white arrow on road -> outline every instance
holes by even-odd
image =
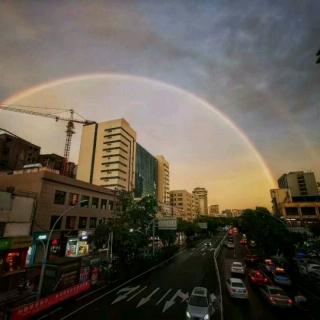
[[[129,286],[129,290],[121,290],[117,293],[119,293],[127,291],[126,293],[119,296],[111,303],[111,305],[126,299],[128,296],[130,294],[136,290],[141,286],[139,284],[138,286],[131,288]],[[126,289],[128,288],[123,288]]]
[[[141,299],[140,301],[136,307],[137,308],[138,308],[149,301],[150,299],[160,288],[156,288],[155,290],[146,297]]]
[[[129,291],[132,287],[126,287],[121,289],[116,293],[118,294]]]
[[[185,292],[180,291],[179,296],[182,300],[181,303],[182,303],[188,299],[189,297],[189,293],[188,292],[184,293]]]
[[[173,305],[175,304],[175,300],[177,296],[178,297],[181,292],[181,290],[179,289],[170,300],[167,300],[162,311],[162,313],[166,311],[168,309]]]

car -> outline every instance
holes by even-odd
[[[253,248],[256,247],[256,242],[254,240],[250,240],[249,245],[249,246]]]
[[[306,275],[309,273],[315,273],[320,275],[320,265],[312,263],[308,263],[310,264],[302,265],[304,264],[299,264],[298,268],[300,273]]]
[[[247,266],[254,266],[258,264],[261,260],[261,257],[257,255],[246,255],[245,258],[245,262]]]
[[[211,247],[212,245],[212,243],[210,242],[205,242],[204,245],[208,247]]]
[[[248,278],[250,283],[254,285],[262,285],[271,284],[271,282],[270,278],[265,275],[261,270],[253,269],[251,269],[248,273]]]
[[[293,301],[287,295],[280,287],[265,285],[259,287],[260,292],[265,301],[271,305],[271,306],[281,308],[291,308],[293,305]]]
[[[227,248],[232,248],[230,249],[235,248],[235,246],[233,242],[228,242],[227,244]]]
[[[240,244],[242,245],[246,245],[247,243],[247,239],[244,238],[240,240]]]
[[[186,319],[197,319],[210,320],[215,312],[214,305],[217,300],[214,294],[209,294],[207,288],[203,287],[195,287],[192,292],[188,301],[186,312]]]
[[[283,285],[291,285],[291,281],[288,275],[283,268],[277,267],[276,267],[274,271],[272,273],[273,280],[276,284]]]
[[[242,263],[240,262],[234,261],[236,262],[232,262],[231,269],[231,273],[243,274],[245,273],[245,269]]]
[[[248,293],[244,283],[241,279],[237,278],[234,278],[230,277],[232,278],[227,278],[226,283],[227,290],[230,296],[230,297],[235,298],[244,299],[248,299]]]

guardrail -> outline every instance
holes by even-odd
[[[220,274],[218,265],[217,260],[217,258],[220,252],[224,242],[227,237],[228,234],[226,233],[214,251],[214,263],[219,286],[220,296],[220,319],[223,320],[223,305],[222,294],[222,290]]]

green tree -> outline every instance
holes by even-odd
[[[95,230],[95,232],[93,238],[94,243],[96,248],[98,249],[102,248],[106,246],[108,242],[110,231],[110,226],[106,225],[108,224],[103,223],[103,224],[98,225]]]

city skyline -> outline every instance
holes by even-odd
[[[192,190],[195,186],[205,186],[209,192],[209,203],[219,203],[222,208],[241,208],[261,205],[270,206],[269,188],[276,186],[272,183],[284,172],[312,169],[318,178],[320,150],[318,131],[319,112],[317,106],[320,96],[318,88],[320,72],[315,62],[315,54],[318,50],[319,19],[316,13],[320,11],[320,5],[316,1],[300,4],[287,1],[278,6],[265,1],[228,4],[188,2],[162,3],[142,1],[120,3],[116,1],[81,3],[71,1],[58,6],[49,2],[41,3],[30,1],[15,3],[0,3],[0,24],[4,33],[0,44],[3,74],[0,89],[0,102],[65,107],[71,107],[90,120],[102,121],[125,117],[138,133],[137,141],[153,154],[163,154],[168,158],[172,171],[171,188]],[[41,146],[44,152],[63,154],[64,124],[1,111],[0,126]],[[71,159],[76,162],[80,138],[80,127],[74,138]]]

